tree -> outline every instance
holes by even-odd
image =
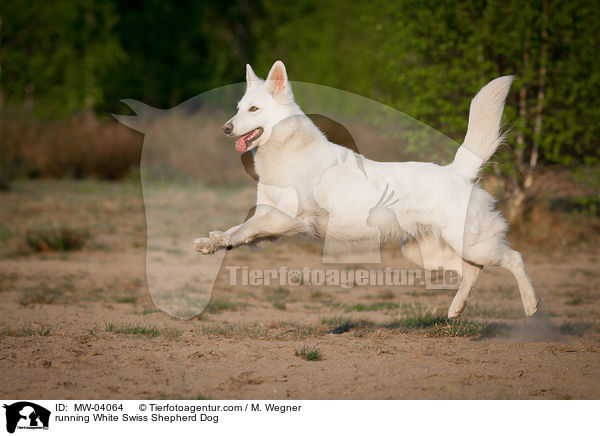
[[[515,89],[507,102],[506,118],[512,126],[507,142],[497,155],[497,171],[506,181],[511,200],[508,204],[508,217],[513,220],[520,215],[525,197],[533,182],[539,161],[574,165],[598,161],[599,108],[596,102],[600,100],[598,57],[591,53],[600,43],[595,24],[600,18],[600,9],[596,3],[540,0],[528,2],[498,0],[457,2],[419,1],[406,0],[377,5],[382,15],[378,19],[380,32],[388,37],[379,52],[380,64],[387,66],[379,79],[395,92],[388,95],[393,104],[459,140],[464,136],[469,100],[485,82],[500,75],[511,74],[516,75]]]
[[[37,0],[25,3],[14,0],[6,0],[0,7],[0,15],[3,19],[1,56],[2,68],[1,84],[7,105],[22,105],[42,116],[64,117],[77,110],[92,108],[103,99],[103,90],[99,79],[123,55],[119,43],[112,33],[116,18],[110,3],[93,0],[63,0],[59,2],[48,2]]]

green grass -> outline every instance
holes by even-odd
[[[406,331],[413,330],[420,330],[430,328],[438,324],[446,321],[446,318],[441,316],[434,316],[431,314],[425,313],[427,314],[406,317],[402,319],[396,320],[382,324],[383,327],[387,329],[398,329]]]
[[[152,314],[153,313],[160,312],[160,310],[158,309],[146,309],[141,313],[144,315]]]
[[[428,336],[433,337],[468,337],[486,335],[492,336],[496,331],[495,324],[491,324],[477,321],[459,320],[446,320],[443,322],[437,322],[431,326],[428,332]]]
[[[77,250],[82,248],[90,237],[90,232],[86,229],[78,228],[60,224],[51,224],[27,230],[25,237],[27,245],[34,251],[40,252],[57,251],[61,252]]]
[[[206,307],[205,311],[208,313],[213,314],[222,312],[227,311],[236,311],[241,308],[245,308],[249,305],[246,303],[231,302],[223,300],[215,300],[210,302],[210,304]]]
[[[160,332],[157,327],[153,326],[142,326],[135,324],[128,324],[118,325],[111,323],[106,323],[106,332],[112,332],[117,334],[130,335],[136,335],[154,337],[158,336]]]
[[[0,336],[5,337],[19,337],[36,336],[40,336],[44,337],[46,336],[50,336],[52,332],[51,328],[42,325],[35,327],[18,327],[20,328],[3,327],[0,330]]]
[[[421,315],[411,316],[396,320],[383,322],[376,322],[368,320],[356,320],[349,318],[338,317],[332,318],[323,318],[321,323],[331,328],[326,333],[340,334],[348,331],[352,329],[355,330],[355,336],[361,336],[366,333],[379,329],[401,331],[401,332],[420,331],[424,331],[428,336],[435,337],[449,336],[454,337],[468,337],[482,335],[492,335],[495,331],[495,324],[476,321],[460,320],[448,320],[444,317],[425,313]]]
[[[317,361],[322,360],[323,356],[318,348],[306,345],[305,345],[300,349],[295,349],[295,355],[304,359],[308,361]]]
[[[120,297],[116,299],[116,302],[119,303],[133,303],[137,302],[137,297],[126,296],[124,297]]]
[[[401,305],[397,303],[385,302],[386,303],[382,302],[378,303],[372,303],[367,305],[359,303],[352,305],[344,305],[344,312],[350,312],[357,311],[355,312],[372,311],[382,311],[386,310],[397,309],[401,307]]]
[[[442,316],[436,316],[430,313],[426,313],[419,315],[409,316],[399,319],[379,322],[340,316],[329,318],[322,318],[319,325],[300,325],[291,322],[279,321],[265,324],[257,322],[231,324],[227,323],[207,323],[202,325],[198,331],[201,335],[234,338],[243,337],[257,339],[285,340],[312,337],[317,337],[328,334],[341,334],[351,331],[357,337],[361,337],[378,330],[384,330],[403,333],[418,332],[430,337],[472,337],[476,336],[487,337],[498,334],[500,324],[479,321],[459,320],[450,321]]]
[[[274,301],[272,304],[275,309],[283,311],[287,310],[287,306],[283,302],[279,301]]]
[[[36,331],[38,336],[49,336],[51,333],[51,328],[48,328],[44,326],[39,326]]]

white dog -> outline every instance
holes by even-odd
[[[248,64],[246,69],[247,90],[238,105],[238,113],[222,127],[226,134],[237,137],[236,150],[243,152],[258,147],[255,153],[255,169],[259,177],[256,212],[247,221],[224,232],[212,231],[209,237],[193,240],[195,250],[205,254],[267,239],[302,234],[337,240],[342,243],[368,241],[380,238],[399,242],[406,257],[427,269],[439,267],[461,271],[462,281],[448,312],[449,319],[459,317],[463,311],[480,272],[485,265],[499,265],[509,270],[516,278],[526,315],[531,316],[538,310],[538,298],[527,274],[521,255],[506,244],[505,236],[508,226],[499,212],[494,210],[494,199],[476,184],[475,180],[481,167],[492,155],[502,140],[500,126],[504,103],[512,81],[510,76],[496,78],[479,91],[471,103],[467,134],[452,163],[446,166],[419,162],[386,163],[373,161],[329,141],[302,111],[295,102],[284,64],[278,60],[272,67],[266,81],[259,79]],[[345,178],[357,167],[364,176],[360,180]]]

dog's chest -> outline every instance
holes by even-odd
[[[297,163],[289,151],[281,148],[274,148],[265,150],[260,148],[256,152],[255,159],[255,169],[261,183],[267,184],[271,184],[279,186],[290,186],[294,184],[294,180],[297,180],[297,174],[298,168]]]

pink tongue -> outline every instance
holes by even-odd
[[[236,140],[236,143],[235,147],[237,151],[241,152],[245,152],[246,150],[246,146],[245,137],[241,137]]]

